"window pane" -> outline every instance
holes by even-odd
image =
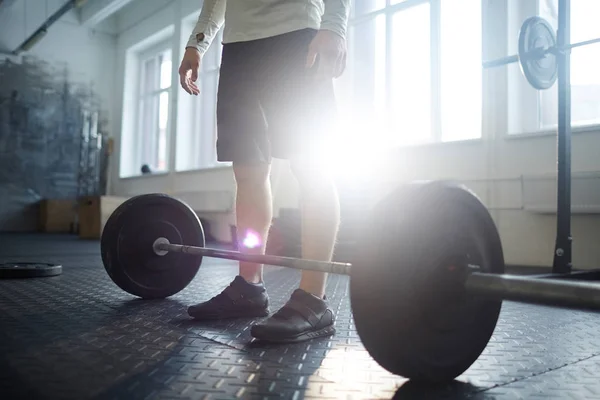
[[[192,96],[179,103],[185,107],[182,111],[178,111],[181,119],[178,125],[177,142],[177,171],[211,168],[216,165],[216,113],[218,80],[219,76],[218,70],[207,73],[201,73],[197,81],[200,91],[200,96]]]
[[[150,92],[157,89],[157,83],[156,85],[157,75],[157,59],[154,57],[144,61],[142,69],[142,83],[141,92],[143,93]]]
[[[162,92],[159,96],[158,138],[157,139],[158,143],[157,154],[157,166],[158,170],[167,170],[167,132],[169,109],[169,92]]]
[[[600,24],[598,24],[598,17],[600,14],[600,2],[596,0],[571,0],[571,41],[574,43],[592,39],[600,37]],[[597,55],[599,49],[596,45],[591,45],[580,49],[595,49]]]
[[[140,115],[138,147],[140,150],[140,169],[144,164],[148,165],[153,172],[160,171],[165,171],[167,168],[167,133],[169,105],[169,96],[166,91],[157,95],[146,96],[140,103]]]
[[[199,118],[199,127],[195,134],[200,135],[200,140],[197,141],[199,149],[196,153],[200,160],[198,160],[201,168],[205,168],[213,166],[216,160],[216,151],[215,147],[216,133],[216,108],[217,100],[218,72],[206,73],[201,78],[201,82],[202,98],[198,112]]]
[[[353,99],[352,103],[344,112],[350,115],[349,119],[351,124],[360,130],[361,136],[365,129],[373,129],[373,126],[365,126],[366,121],[382,120],[385,116],[386,70],[386,22],[385,15],[380,15],[354,26],[352,34],[352,52]]]
[[[157,165],[156,150],[157,142],[156,144],[158,112],[158,97],[153,96],[142,99],[140,106],[140,113],[138,133],[139,133],[137,146],[140,150],[140,165],[136,168],[140,168],[145,164],[149,166],[152,170],[156,170]]]
[[[161,64],[160,65],[160,89],[164,89],[170,87],[171,85],[172,61],[171,60],[171,51],[167,51],[161,55],[160,60]]]
[[[430,8],[428,2],[398,12],[392,17],[391,86],[391,127],[394,141],[398,144],[412,144],[431,140],[430,63]]]
[[[383,9],[386,4],[386,0],[358,0],[353,2],[354,4],[354,12],[353,17],[359,17],[366,14]]]
[[[169,97],[167,92],[161,92],[159,99],[159,130],[163,130],[167,128],[168,119],[168,115],[169,109],[168,110],[169,102]]]
[[[481,0],[456,0],[452,1],[441,1],[441,130],[442,141],[447,141],[471,139],[481,137],[482,100],[481,69],[482,56],[481,51],[482,41],[481,16]]]
[[[572,111],[573,125],[583,125],[600,123],[600,42],[592,45],[573,49],[571,55],[571,77],[573,106]],[[600,14],[600,0],[571,0],[571,39],[573,43],[592,39],[600,37],[600,25],[597,18]]]

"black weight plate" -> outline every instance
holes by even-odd
[[[62,265],[44,263],[24,262],[9,263],[0,263],[0,279],[14,279],[25,278],[48,277],[60,275],[62,272]]]
[[[547,53],[542,57],[531,56],[535,49],[542,48],[555,48],[557,39],[555,32],[549,22],[538,16],[533,16],[525,20],[520,30],[519,37],[519,57],[521,69],[528,82],[535,88],[539,90],[546,90],[553,86],[557,79],[558,75],[558,66],[555,54]]]
[[[183,202],[164,194],[145,194],[129,199],[119,206],[109,218],[104,228],[101,239],[101,251],[103,263],[108,274],[117,285],[130,294],[144,298],[164,298],[175,294],[184,289],[197,274],[202,260],[202,256],[174,252],[161,256],[154,253],[153,246],[156,239],[160,237],[168,239],[170,243],[204,247],[205,239],[202,225],[195,212]]]
[[[393,373],[410,379],[434,382],[448,382],[468,369],[486,347],[495,328],[501,307],[501,301],[484,299],[466,294],[464,287],[465,272],[469,270],[467,264],[479,265],[482,271],[500,273],[504,271],[503,251],[495,225],[485,206],[471,193],[462,187],[448,183],[435,182],[401,186],[375,207],[362,232],[363,243],[353,262],[351,277],[351,301],[357,332],[370,355],[383,367]]]

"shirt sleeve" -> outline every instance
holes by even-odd
[[[350,10],[350,0],[324,0],[324,4],[325,8],[321,23],[321,29],[329,30],[334,32],[346,39],[348,21]]]
[[[191,34],[187,43],[186,48],[190,47],[195,48],[202,54],[206,52],[224,23],[225,18],[226,0],[204,0],[201,12],[197,22]]]

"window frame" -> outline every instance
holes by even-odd
[[[183,174],[231,167],[232,163],[221,162],[217,161],[217,155],[215,143],[217,131],[216,104],[222,49],[223,29],[220,29],[208,49],[203,56],[196,83],[200,91],[199,96],[189,96],[180,88],[177,114],[179,119],[177,141],[173,155],[176,159],[174,165],[174,173]],[[211,132],[207,132],[202,120],[206,113],[203,104],[206,94],[215,90],[214,107],[214,122]],[[182,31],[187,32],[193,30],[197,20],[189,18],[182,21]],[[205,81],[207,76],[214,77],[215,87],[206,88]],[[181,35],[181,47],[185,48],[189,36]],[[182,113],[181,106],[187,111]],[[210,141],[211,145],[207,145]],[[180,153],[183,149],[184,153]]]
[[[217,137],[217,129],[216,106],[218,83],[220,72],[220,66],[222,50],[223,29],[220,29],[203,58],[211,57],[211,61],[203,62],[200,69],[197,82],[199,85],[200,95],[192,99],[192,109],[194,110],[192,123],[193,129],[197,134],[192,135],[192,147],[201,157],[194,168],[196,170],[212,169],[232,165],[232,163],[227,163],[217,162],[217,157],[216,149],[213,145],[209,152],[205,151],[203,146],[209,139],[215,141]],[[206,94],[209,89],[215,93],[214,104],[215,109],[214,122],[210,138],[206,136],[209,132],[206,132],[202,123],[202,119],[205,115],[203,106]],[[215,77],[215,87],[205,88],[204,82],[207,76]],[[208,62],[215,64],[207,67]],[[210,157],[210,160],[202,160],[206,157]]]
[[[136,71],[140,77],[136,80],[135,95],[134,137],[133,141],[135,150],[135,162],[131,163],[140,167],[142,164],[144,148],[143,143],[142,125],[143,103],[148,99],[155,97],[159,103],[161,93],[167,93],[169,105],[172,100],[172,90],[173,86],[170,72],[167,88],[160,89],[160,63],[157,68],[159,81],[157,89],[147,92],[143,90],[143,84],[146,78],[144,66],[145,62],[153,58],[158,59],[160,55],[167,52],[171,53],[171,63],[173,69],[172,48],[172,39],[169,37],[143,49],[136,53]],[[158,170],[153,170],[151,175],[166,174],[170,172],[170,146],[171,126],[170,122],[171,116],[171,107],[167,106],[167,111],[166,135],[165,168]],[[154,134],[158,135],[158,125],[159,121],[157,118]],[[157,137],[157,147],[159,139]],[[139,176],[144,176],[140,172]],[[150,166],[152,169],[156,166]]]
[[[556,107],[556,104],[552,104],[550,92],[557,91],[557,83],[551,88],[545,91],[539,91],[531,87],[522,74],[517,63],[513,63],[507,67],[504,99],[507,115],[507,128],[504,136],[509,139],[526,138],[540,136],[555,135],[558,124],[558,110],[554,109],[550,111],[555,122],[554,126],[544,126],[544,107]],[[506,18],[504,22],[508,31],[504,36],[499,35],[495,36],[503,38],[505,51],[500,57],[517,53],[518,45],[518,30],[525,19],[530,16],[541,14],[544,0],[527,1],[511,0],[502,4]],[[527,98],[523,103],[528,111],[524,111],[535,116],[535,121],[522,121],[526,119],[522,114],[512,115],[510,110],[511,104],[515,102],[515,97],[522,97],[524,93]],[[572,133],[589,132],[600,132],[600,122],[585,124],[577,124],[573,120],[572,125]],[[544,15],[540,15],[546,19],[556,28],[556,22]],[[492,0],[484,0],[487,7],[494,7]],[[518,4],[518,7],[511,7],[512,4]],[[576,101],[571,106],[576,107]],[[512,122],[516,118],[519,122]]]
[[[483,119],[485,103],[485,87],[483,73],[481,77],[481,86],[480,97],[481,104],[480,113],[481,127],[479,137],[451,140],[443,140],[442,111],[442,39],[441,35],[442,25],[442,17],[441,0],[404,0],[392,5],[392,0],[385,0],[385,4],[374,10],[357,16],[355,9],[357,3],[353,2],[348,25],[349,32],[356,26],[372,20],[381,15],[385,15],[385,68],[386,80],[392,76],[393,30],[393,19],[396,13],[424,4],[429,4],[430,66],[430,107],[431,129],[428,139],[414,143],[397,145],[401,147],[428,146],[432,145],[468,142],[483,140],[484,134],[484,123]],[[393,91],[388,88],[390,83],[386,82],[385,99],[385,113],[389,118],[394,112],[391,110]],[[486,33],[482,14],[482,21],[481,31],[483,48]],[[348,48],[353,52],[354,44],[349,38]],[[484,0],[480,0],[482,4],[482,13],[484,13],[483,6]],[[354,62],[350,58],[348,62]],[[484,53],[482,48],[482,58]]]

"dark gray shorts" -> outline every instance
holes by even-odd
[[[259,40],[225,44],[223,48],[218,90],[217,113],[217,160],[245,163],[255,163],[270,162],[272,158],[292,159],[318,153],[322,154],[335,127],[336,117],[336,104],[332,80],[318,81],[312,78],[313,71],[306,68],[308,47],[317,31],[307,29]]]

